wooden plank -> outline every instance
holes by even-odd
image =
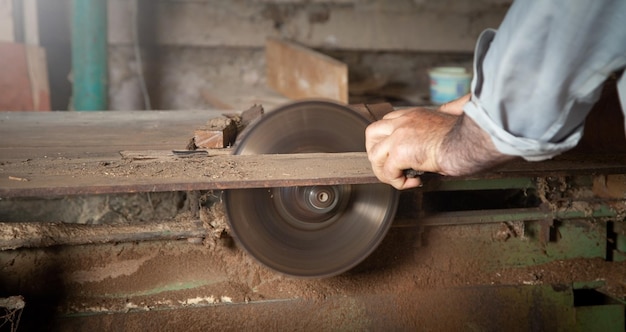
[[[108,111],[86,112],[0,112],[0,161],[18,160],[30,158],[49,157],[60,157],[71,158],[105,156],[113,158],[119,157],[119,151],[130,150],[182,150],[186,148],[189,139],[193,137],[194,130],[212,118],[223,115],[224,110],[185,110],[165,111]],[[261,106],[257,105],[244,112],[229,112],[227,116],[234,117],[240,116],[241,125],[246,125],[255,120],[264,112]]]
[[[28,73],[31,89],[33,104],[33,110],[40,111],[51,111],[50,96],[50,92],[46,59],[46,54],[44,48],[32,45],[26,45],[26,52]]]
[[[133,241],[158,240],[174,240],[184,238],[203,238],[211,231],[204,228],[201,223],[189,222],[166,221],[160,222],[142,223],[138,225],[93,225],[62,223],[44,223],[40,222],[22,223],[0,223],[0,251],[28,247],[42,247],[64,245],[77,245],[97,243],[115,243]]]
[[[206,190],[262,188],[317,185],[358,184],[378,183],[365,152],[292,154],[278,155],[219,155],[193,154],[182,157],[161,153],[152,158],[147,157],[150,153],[136,153],[142,157],[129,159],[79,158],[40,158],[14,162],[3,162],[0,168],[0,197],[36,197],[62,195]],[[483,174],[465,179],[491,179],[530,176],[561,176],[583,174],[626,174],[626,155],[618,155],[604,158],[557,159],[540,163],[516,162],[494,172]],[[422,178],[432,184],[442,181],[457,180],[461,178],[444,177],[434,174],[426,174]]]
[[[119,158],[119,150],[172,150],[185,149],[189,140],[193,135],[193,130],[205,123],[209,119],[220,115],[224,112],[220,110],[189,110],[187,111],[110,111],[88,112],[0,112],[0,161],[24,160],[30,158],[60,158],[79,158],[88,157]]]
[[[227,150],[211,150],[206,153],[176,154],[172,150],[184,150],[197,125],[223,112],[221,111],[111,111],[107,112],[0,112],[0,197],[12,197],[133,192],[178,191],[292,186],[299,185],[377,183],[365,152],[323,154],[231,156]],[[553,160],[538,163],[516,162],[496,171],[467,179],[486,179],[531,176],[590,174],[626,174],[626,154],[613,154],[596,156],[563,155]],[[423,177],[424,181],[446,181],[450,179],[430,174]]]
[[[317,98],[324,98],[346,103],[348,102],[348,69],[346,64],[325,55],[291,42],[271,38],[266,41],[266,51],[267,79],[268,85],[280,93],[292,99]]]
[[[33,110],[50,110],[50,103],[49,88],[46,64],[45,52],[43,48],[36,46],[14,43],[0,42],[0,71],[3,73],[0,76],[0,110],[16,111]]]
[[[26,49],[23,45],[16,43],[0,42],[0,71],[3,73],[0,76],[0,110],[24,110],[33,109],[32,90],[28,73],[28,65],[26,53]]]
[[[283,187],[293,186],[349,184],[378,182],[371,170],[369,161],[363,152],[325,154],[327,153],[271,155],[193,155],[182,158],[166,158],[135,160],[92,158],[71,159],[67,158],[41,158],[25,160],[20,162],[5,162],[0,168],[0,197],[14,197],[137,192],[182,191],[224,189]]]

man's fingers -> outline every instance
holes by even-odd
[[[366,151],[370,151],[373,145],[377,144],[385,139],[391,135],[395,129],[394,125],[391,121],[387,120],[380,120],[370,124],[366,129],[365,133],[366,137]]]
[[[405,180],[402,187],[396,189],[403,190],[408,189],[421,187],[422,186],[422,182],[420,178],[418,177],[414,177],[416,178],[405,178]]]
[[[407,178],[404,173],[404,170],[411,167],[408,163],[398,158],[389,158],[390,153],[393,153],[394,146],[395,142],[390,139],[386,139],[373,146],[372,147],[368,154],[374,174],[380,181],[391,185],[397,189],[402,190],[421,186],[421,180],[419,177]]]
[[[388,158],[388,150],[386,150],[383,142],[375,145],[368,151],[368,158],[370,162],[375,176],[380,180],[384,182],[387,177],[385,176],[385,172],[384,168]]]
[[[375,176],[382,182],[387,183],[400,190],[421,186],[421,178],[407,178],[402,170],[411,168],[434,172],[439,171],[435,159],[435,151],[438,147],[443,135],[456,120],[457,117],[420,107],[396,111],[387,114],[380,120],[369,125],[366,130],[366,149]]]
[[[417,177],[418,178],[408,178],[403,175],[401,176],[393,179],[389,179],[383,182],[387,183],[391,185],[395,188],[399,190],[402,190],[414,188],[421,187],[422,185],[421,179]]]
[[[375,146],[370,157],[373,173],[381,182],[389,184],[399,190],[408,188],[419,185],[419,179],[411,178],[406,177],[402,169],[397,167],[392,159],[389,159],[388,153],[385,153],[387,147],[381,146],[385,144],[380,144]]]
[[[367,127],[365,132],[366,138],[366,151],[370,151],[373,145],[385,139],[394,133],[395,130],[403,123],[403,119],[400,118],[411,110],[401,110],[389,113],[383,117],[383,119],[377,121],[372,123]]]

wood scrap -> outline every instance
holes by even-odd
[[[263,106],[255,104],[251,107],[240,114],[234,113],[223,114],[222,116],[209,119],[205,127],[194,131],[194,137],[187,143],[187,150],[208,149],[221,149],[230,147],[234,145],[237,139],[245,129],[250,124],[261,117],[264,113]]]
[[[262,105],[257,105],[255,104],[247,110],[243,111],[241,115],[241,126],[245,128],[247,126],[256,120],[262,117],[264,113],[264,110]]]
[[[211,149],[218,148],[225,148],[234,144],[237,134],[237,126],[234,120],[224,117],[217,118],[213,118],[208,120],[205,128],[195,130],[194,135],[194,143],[197,148]]]
[[[315,98],[322,98],[348,103],[348,68],[346,64],[320,53],[297,44],[277,39],[270,38],[266,42],[266,73],[268,85],[280,93],[292,99]]]
[[[9,180],[18,181],[30,181],[27,178],[11,176],[8,177]]]
[[[262,105],[255,104],[251,107],[240,114],[234,113],[230,113],[222,114],[226,117],[232,119],[236,122],[238,130],[238,135],[249,125],[253,122],[262,117],[264,113],[264,109]]]

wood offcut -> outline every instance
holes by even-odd
[[[315,98],[323,98],[348,103],[348,68],[346,64],[328,56],[291,42],[271,38],[266,41],[266,58],[267,68],[266,73],[268,85],[280,93],[292,99]]]

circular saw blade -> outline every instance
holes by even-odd
[[[316,186],[226,190],[225,195],[225,205],[230,227],[236,240],[251,256],[267,267],[287,275],[301,277],[328,277],[347,271],[365,259],[380,243],[390,227],[397,207],[398,193],[392,187],[382,184]],[[364,151],[365,143],[364,131],[368,124],[366,119],[345,106],[327,101],[302,101],[285,106],[268,113],[250,128],[235,149],[235,154],[276,154],[326,152],[355,152]]]

